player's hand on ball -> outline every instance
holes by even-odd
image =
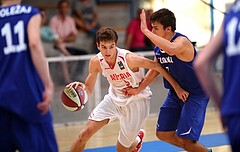
[[[84,90],[85,88],[85,84],[82,82],[77,81],[69,83],[66,87],[73,87],[73,85],[75,89],[79,86],[83,88]]]
[[[84,108],[88,100],[88,95],[85,89],[85,84],[81,82],[73,82],[65,86],[65,87],[62,92],[61,98],[63,106],[68,110],[73,112],[74,111],[78,111]]]

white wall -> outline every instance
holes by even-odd
[[[150,7],[154,9],[155,11],[164,7],[165,7],[173,11],[176,17],[177,23],[177,31],[181,32],[189,37],[191,41],[196,41],[198,47],[204,46],[209,40],[211,37],[211,22],[210,7],[202,2],[201,0],[151,0],[145,1],[147,0],[142,0],[141,3],[145,9]],[[226,6],[229,6],[229,2],[230,3],[234,2],[234,0],[213,0],[214,7],[224,12],[226,11]],[[214,34],[217,31],[221,23],[224,16],[220,11],[214,10]],[[210,0],[204,0],[205,2],[210,3]]]

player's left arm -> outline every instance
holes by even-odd
[[[52,80],[50,76],[47,62],[45,56],[44,48],[43,47],[40,36],[40,29],[41,17],[39,13],[31,18],[28,24],[27,30],[28,34],[29,44],[31,55],[33,63],[36,68],[38,73],[39,73],[40,77],[43,82],[45,86],[45,90],[43,94],[43,101],[41,102],[37,105],[38,109],[42,111],[42,114],[44,114],[48,112],[50,103],[51,103],[53,97],[53,93],[54,87]]]
[[[151,60],[144,57],[142,57],[132,53],[128,53],[130,54],[127,54],[126,58],[128,65],[131,69],[139,68],[143,68],[150,69],[154,70],[160,73],[172,86],[180,99],[185,102],[187,100],[189,93],[181,88],[177,82],[173,78],[158,62],[155,62]]]
[[[141,25],[141,31],[157,46],[163,50],[168,54],[171,55],[175,55],[186,54],[186,53],[186,52],[190,51],[190,53],[187,53],[188,54],[189,54],[192,59],[191,51],[193,50],[193,47],[191,43],[186,37],[180,36],[175,39],[174,42],[170,42],[170,41],[159,36],[150,31],[147,26],[146,19],[145,11],[143,9],[141,15],[140,13]],[[190,47],[191,49],[188,48]],[[187,55],[183,55],[185,56]]]

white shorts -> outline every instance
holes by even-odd
[[[108,122],[115,120],[115,119],[119,119],[120,127],[119,135],[118,137],[118,141],[125,147],[130,147],[135,140],[137,136],[139,131],[142,127],[144,122],[147,118],[149,114],[150,108],[150,97],[146,98],[139,97],[133,98],[133,99],[130,103],[125,106],[119,106],[115,104],[114,103],[111,99],[109,95],[105,95],[104,99],[95,108],[91,114],[88,119],[96,121],[101,121],[106,119],[110,119],[110,121]]]

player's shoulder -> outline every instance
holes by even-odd
[[[91,66],[95,67],[95,68],[99,66],[101,61],[105,59],[104,58],[101,54],[102,53],[99,53],[90,58],[90,63],[89,61],[90,65]]]
[[[131,51],[121,48],[118,48],[117,46],[118,54],[119,55],[120,55],[132,53]]]
[[[18,4],[21,6],[22,10],[26,9],[24,10],[29,11],[29,13],[33,14],[33,15],[41,13],[39,12],[41,11],[37,8],[31,5],[23,4]]]
[[[90,58],[89,65],[89,67],[91,70],[100,72],[101,71],[101,67],[100,64],[101,60],[104,60],[104,58],[101,58],[99,55],[99,54],[95,55],[94,56]]]
[[[90,58],[90,62],[99,62],[99,54],[97,54],[95,55]]]

